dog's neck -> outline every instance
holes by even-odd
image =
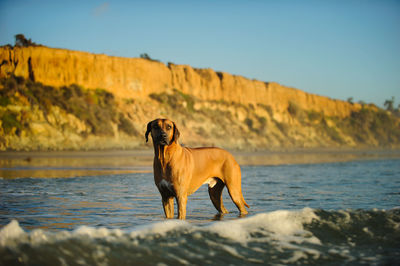
[[[174,142],[169,145],[166,145],[154,144],[155,160],[157,160],[161,165],[162,169],[164,169],[167,164],[172,160],[174,154],[178,154],[176,153],[182,148],[178,143]]]

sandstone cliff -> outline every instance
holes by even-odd
[[[398,147],[400,143],[400,120],[389,113],[373,106],[354,104],[308,93],[271,82],[267,83],[208,69],[195,69],[189,66],[171,64],[167,66],[159,62],[138,58],[123,58],[43,47],[1,47],[0,55],[0,150],[41,150],[137,148],[145,147],[143,135],[147,122],[157,117],[168,117],[176,121],[182,134],[181,142],[190,146],[218,146],[226,148],[246,150],[303,147],[374,146]]]
[[[216,72],[211,69],[195,69],[186,65],[165,64],[139,58],[125,58],[108,56],[68,50],[43,47],[5,47],[0,49],[0,77],[6,77],[12,74],[56,87],[78,84],[83,87],[91,89],[103,88],[111,92],[118,97],[139,99],[144,99],[153,93],[158,93],[170,90],[174,88],[203,100],[222,100],[228,102],[234,102],[242,104],[264,104],[270,106],[274,111],[281,112],[287,110],[289,103],[293,102],[302,109],[311,111],[322,112],[328,116],[347,117],[351,112],[361,109],[360,105],[332,99],[325,97],[306,93],[300,90],[286,87],[273,82],[269,83],[255,80],[250,80],[241,76],[236,76],[222,72]]]

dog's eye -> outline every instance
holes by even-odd
[[[169,126],[171,125],[167,125],[166,129],[169,130],[173,127]]]

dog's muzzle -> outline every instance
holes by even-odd
[[[159,135],[158,139],[158,143],[165,146],[165,145],[169,145],[170,144],[168,138],[167,134],[163,132]]]

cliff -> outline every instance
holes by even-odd
[[[0,55],[0,150],[48,150],[123,149],[151,147],[143,141],[147,122],[158,117],[168,117],[176,122],[181,132],[181,143],[190,146],[218,146],[230,149],[251,150],[303,147],[400,147],[400,119],[390,113],[371,105],[354,104],[308,93],[271,82],[263,82],[208,69],[197,69],[184,65],[166,64],[141,58],[124,58],[43,47],[1,47]]]
[[[8,77],[12,73],[16,75],[52,86],[58,87],[76,84],[89,89],[104,88],[118,97],[140,99],[145,99],[151,94],[175,89],[194,96],[202,100],[220,100],[242,104],[262,104],[270,106],[274,111],[281,112],[287,110],[289,103],[293,102],[302,109],[311,111],[322,112],[328,116],[347,117],[351,112],[361,109],[360,105],[332,99],[325,97],[307,93],[300,90],[283,86],[273,82],[263,82],[208,69],[195,69],[186,65],[165,64],[140,58],[125,58],[108,56],[68,50],[43,47],[2,47],[0,51],[0,77]]]

